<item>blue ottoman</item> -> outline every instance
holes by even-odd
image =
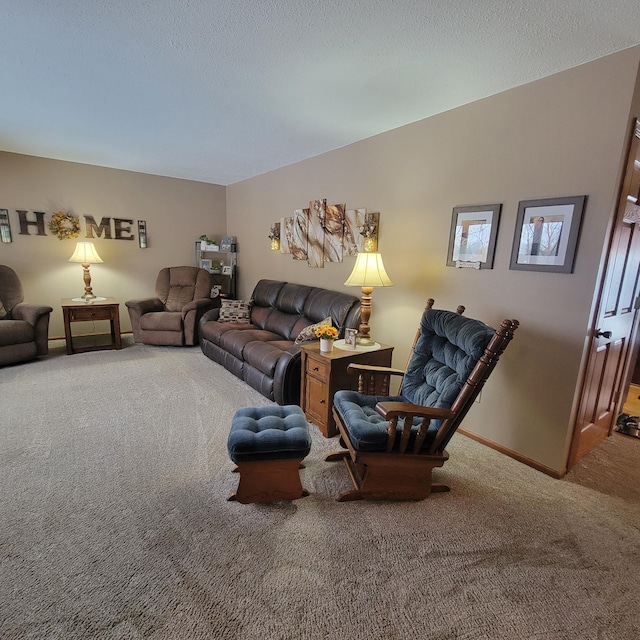
[[[241,473],[237,491],[228,499],[238,501],[244,504],[259,502],[272,502],[278,500],[290,500],[310,495],[301,485],[299,470],[303,466],[302,461],[309,453],[311,446],[311,439],[305,415],[300,407],[293,405],[282,406],[246,407],[237,411],[233,419],[228,439],[228,452],[231,459],[238,466],[234,471]]]

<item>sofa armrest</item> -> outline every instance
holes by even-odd
[[[278,361],[274,374],[273,387],[274,401],[280,405],[300,404],[301,366],[301,345],[294,344],[284,350]]]
[[[151,312],[157,312],[164,311],[165,307],[161,300],[158,298],[139,298],[126,301],[125,304],[129,309],[134,311],[141,315]]]
[[[11,311],[11,318],[15,320],[21,320],[25,321],[35,328],[38,319],[44,315],[49,314],[53,311],[52,307],[25,303],[16,304]]]
[[[197,344],[199,340],[198,335],[199,324],[203,315],[214,307],[218,308],[221,304],[219,298],[201,298],[193,301],[184,306],[182,313],[185,344],[190,346]]]
[[[206,298],[202,298],[191,301],[184,306],[182,310],[182,315],[184,319],[188,312],[194,310],[198,310],[203,313],[212,308],[213,305],[220,306],[220,303],[218,299]]]
[[[140,298],[126,301],[125,304],[128,310],[135,342],[143,342],[142,333],[140,322],[142,315],[152,312],[159,312],[164,310],[164,305],[159,298]]]
[[[53,310],[51,306],[38,305],[23,303],[19,303],[12,308],[11,315],[14,320],[21,320],[30,324],[34,329],[34,335],[37,355],[47,355],[48,351],[48,331],[50,318],[50,314]]]
[[[220,307],[216,307],[209,310],[205,312],[202,316],[200,320],[201,325],[205,323],[210,321],[214,321],[218,320],[220,312]]]

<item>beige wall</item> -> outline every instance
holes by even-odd
[[[81,241],[85,236],[84,215],[92,215],[98,225],[103,217],[133,219],[135,237],[133,241],[97,238],[93,241],[104,263],[91,266],[92,285],[95,295],[113,296],[123,303],[132,298],[153,295],[156,276],[160,267],[194,263],[194,241],[201,233],[220,237],[226,233],[225,188],[221,186],[0,152],[0,208],[9,210],[13,240],[11,244],[0,244],[0,263],[10,265],[20,276],[27,300],[54,307],[50,328],[50,337],[64,336],[60,298],[82,295],[84,289],[81,264],[67,262],[75,247],[75,239],[59,240],[47,230],[47,237],[38,236],[32,227],[29,236],[19,234],[17,210],[27,210],[32,220],[34,211],[46,212],[46,223],[54,211],[64,210],[79,216],[82,222]],[[146,220],[148,233],[148,249],[139,249],[137,236],[137,220]],[[122,303],[120,313],[123,332],[131,329],[127,311]]]
[[[394,364],[403,366],[426,298],[432,295],[443,309],[465,303],[468,315],[495,325],[506,316],[520,319],[522,327],[465,423],[466,429],[559,474],[566,464],[574,403],[606,229],[615,203],[622,157],[629,129],[630,108],[637,79],[640,46],[585,65],[232,186],[227,189],[228,232],[239,237],[240,293],[247,297],[258,278],[267,277],[346,290],[343,284],[353,265],[353,258],[315,270],[269,249],[268,233],[271,223],[318,198],[381,212],[380,248],[394,287],[373,291],[372,336],[396,346]],[[519,200],[581,194],[589,196],[573,275],[508,270]],[[453,206],[501,202],[503,207],[493,270],[460,270],[445,266],[451,216]]]

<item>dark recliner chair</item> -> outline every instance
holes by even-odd
[[[15,271],[8,266],[0,265],[0,366],[28,361],[48,353],[48,328],[52,307],[25,303],[22,285]]]
[[[198,327],[200,319],[205,312],[220,305],[219,299],[211,299],[211,275],[207,270],[190,266],[178,266],[162,268],[157,277],[155,287],[156,297],[137,299],[126,301],[133,331],[134,341],[151,345],[190,346],[198,343]]]
[[[340,495],[338,501],[365,499],[422,500],[433,491],[449,491],[446,485],[432,485],[432,470],[443,465],[448,458],[445,448],[474,402],[518,326],[518,321],[505,319],[497,331],[477,320],[462,317],[464,307],[460,306],[457,313],[433,309],[433,299],[429,299],[416,336],[406,371],[388,368],[351,364],[348,369],[360,372],[358,391],[342,390],[335,393],[333,412],[345,450],[326,456],[327,461],[344,460],[355,488]],[[397,396],[389,396],[390,375],[403,375],[400,391]]]

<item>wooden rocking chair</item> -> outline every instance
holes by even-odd
[[[457,313],[433,309],[434,299],[429,299],[416,335],[406,371],[382,367],[353,364],[348,367],[350,371],[359,374],[358,391],[342,390],[335,393],[333,412],[345,450],[329,454],[326,461],[344,460],[355,489],[340,494],[338,501],[365,499],[384,500],[423,500],[433,491],[449,491],[448,486],[432,484],[432,470],[443,465],[448,458],[445,448],[476,398],[519,325],[518,321],[505,319],[497,331],[479,321],[463,317],[464,307],[460,306]],[[390,378],[395,375],[403,375],[399,396],[389,396]]]

